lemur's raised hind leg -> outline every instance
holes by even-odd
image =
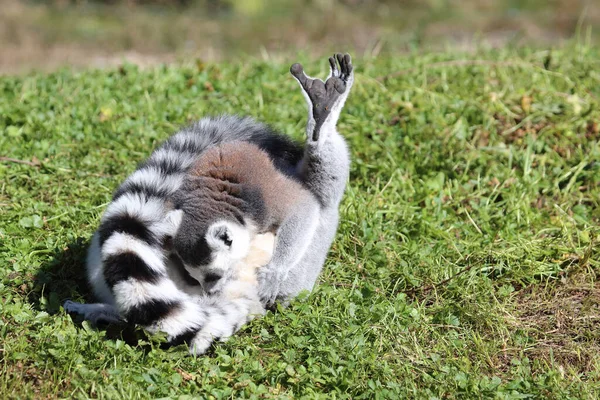
[[[329,59],[331,72],[326,82],[306,76],[300,64],[293,64],[290,70],[292,74],[299,82],[308,105],[307,139],[303,158],[298,167],[297,174],[315,197],[318,212],[308,215],[309,207],[305,206],[304,213],[300,212],[293,218],[297,220],[296,226],[290,225],[290,229],[278,231],[278,243],[287,243],[289,250],[294,253],[294,263],[290,265],[279,265],[277,274],[271,269],[265,268],[259,275],[261,299],[269,306],[275,299],[286,302],[297,295],[300,291],[312,289],[321,270],[338,226],[338,208],[348,179],[350,162],[348,150],[345,141],[335,128],[353,82],[353,68],[349,55],[337,54]],[[307,224],[307,219],[313,219],[314,225]],[[307,226],[314,227],[308,231]]]
[[[304,72],[302,65],[297,63],[292,65],[290,71],[299,83],[308,106],[307,139],[304,158],[300,164],[298,172],[301,178],[325,208],[338,206],[344,191],[349,171],[349,155],[345,141],[338,133],[336,127],[339,117],[352,86],[354,79],[353,68],[349,54],[343,55],[339,53],[329,58],[331,70],[329,77],[324,81],[308,77]]]

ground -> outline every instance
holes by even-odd
[[[414,51],[404,55],[355,58],[357,80],[338,127],[350,144],[353,162],[347,193],[341,208],[341,225],[317,289],[290,307],[255,320],[227,343],[217,345],[207,357],[189,357],[184,347],[161,351],[158,338],[136,340],[141,333],[98,330],[73,319],[59,307],[65,299],[91,301],[83,277],[84,250],[114,189],[158,143],[183,124],[207,114],[230,112],[253,115],[300,140],[305,122],[305,102],[288,71],[291,62],[301,61],[311,75],[326,75],[327,59],[294,58],[273,64],[250,58],[224,64],[198,63],[141,69],[129,64],[110,70],[63,71],[0,78],[0,393],[13,398],[147,398],[199,396],[217,398],[273,397],[282,398],[503,398],[598,398],[600,394],[600,286],[596,277],[600,267],[600,53],[583,40],[550,50],[526,49],[478,50],[474,53]]]

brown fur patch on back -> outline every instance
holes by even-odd
[[[264,221],[254,221],[260,224],[262,229],[276,229],[278,225],[287,215],[291,207],[308,196],[308,192],[300,183],[285,175],[276,169],[268,154],[255,145],[245,142],[230,142],[208,149],[189,171],[190,176],[199,195],[210,192],[210,196],[221,204],[228,204],[234,207],[241,207],[242,203],[233,199],[239,198],[243,189],[251,188],[258,191],[264,203]]]

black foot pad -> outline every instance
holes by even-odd
[[[324,82],[320,79],[313,79],[306,76],[301,64],[296,63],[291,66],[290,71],[295,78],[299,81],[302,87],[308,95],[311,102],[312,102],[313,116],[315,120],[315,126],[312,139],[315,141],[318,140],[321,127],[339,98],[346,90],[348,80],[351,75],[353,68],[350,55],[348,54],[343,55],[339,53],[329,59],[332,73],[331,77]]]

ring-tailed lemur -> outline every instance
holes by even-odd
[[[201,332],[234,332],[246,319],[242,318],[236,323],[226,317],[231,304],[222,294],[206,297],[200,285],[179,264],[179,257],[173,257],[167,244],[177,233],[182,217],[181,211],[173,209],[173,202],[191,167],[211,147],[235,141],[253,143],[267,153],[276,168],[302,184],[318,202],[317,213],[304,216],[301,226],[306,227],[306,220],[312,221],[314,228],[299,232],[293,229],[296,224],[281,224],[291,229],[277,230],[277,243],[272,260],[258,272],[258,288],[263,304],[272,304],[275,300],[287,301],[303,290],[311,290],[321,270],[338,225],[338,209],[349,173],[349,155],[346,143],[336,129],[338,119],[353,82],[353,69],[349,55],[338,54],[330,58],[331,72],[326,82],[306,76],[300,63],[291,66],[291,73],[299,82],[308,104],[307,140],[303,148],[265,126],[248,118],[231,117],[206,118],[174,135],[155,151],[116,191],[102,218],[100,227],[92,239],[87,260],[88,279],[96,295],[102,303],[83,305],[71,302],[65,303],[65,310],[84,314],[87,320],[126,321],[144,326],[152,331],[164,331],[172,344],[187,342],[195,353],[201,353],[206,349],[205,338],[200,337],[200,343],[195,340]],[[211,307],[203,303],[199,299],[211,298]]]

